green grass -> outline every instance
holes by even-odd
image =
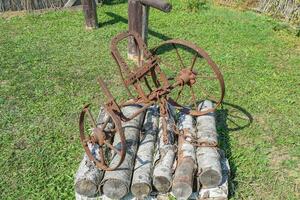
[[[123,89],[117,82],[116,65],[110,55],[109,50],[110,39],[119,32],[126,30],[127,4],[119,4],[111,6],[104,6],[98,9],[99,20],[102,25],[100,29],[93,31],[84,31],[83,16],[81,10],[49,12],[41,14],[30,14],[20,17],[0,18],[0,125],[1,129],[0,140],[0,199],[74,199],[73,184],[73,176],[82,157],[83,150],[79,142],[78,123],[78,115],[83,105],[89,102],[98,103],[100,91],[95,79],[101,74],[109,82],[114,94],[119,96]],[[220,7],[211,7],[192,14],[182,10],[178,1],[173,0],[174,7],[172,13],[166,14],[151,9],[150,24],[149,46],[153,47],[166,38],[180,38],[193,41],[207,51],[219,66],[224,75],[227,92],[223,109],[218,111],[218,130],[232,169],[231,192],[231,199],[299,199],[300,175],[299,171],[300,147],[299,143],[300,131],[300,42],[298,38],[286,32],[272,29],[280,22],[251,12],[242,12]],[[230,121],[230,113],[237,113],[242,119],[234,118],[239,127]],[[120,17],[113,18],[109,11]]]

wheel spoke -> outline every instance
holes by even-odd
[[[86,111],[89,119],[92,124],[93,128],[96,128],[97,127],[96,122],[93,116],[92,115],[92,114],[88,108],[86,108]]]
[[[147,87],[150,93],[152,92],[152,89],[149,83],[147,78],[145,77],[144,76],[144,80]]]
[[[218,78],[217,77],[203,76],[196,76],[198,77],[209,80],[213,80]]]
[[[173,42],[173,45],[172,43],[173,47],[176,51],[176,53],[180,61],[182,68],[183,70],[185,67],[183,63],[183,61],[176,46]]]
[[[169,68],[175,70],[178,68],[169,63],[164,62],[160,59],[159,58],[159,62],[163,64],[164,65],[165,65]]]
[[[191,72],[193,70],[196,60],[198,56],[198,53],[196,52],[192,60],[192,64],[190,68]]]
[[[201,91],[205,96],[206,97],[210,98],[212,100],[217,101],[217,100],[215,96],[209,94],[209,92],[205,89],[206,88],[201,86],[203,85],[199,85],[199,88],[201,88]]]
[[[178,101],[179,98],[181,93],[182,93],[184,87],[183,84],[178,92],[177,96],[175,100],[176,101]]]
[[[195,109],[197,109],[197,105],[196,100],[195,93],[193,89],[192,85],[190,85],[190,89],[192,97],[193,102],[195,107]]]
[[[120,156],[122,156],[121,152],[113,146],[113,145],[106,141],[103,142],[110,148],[110,149],[114,151]]]
[[[104,130],[111,118],[112,117],[108,116],[104,123],[101,125],[101,132],[105,131]]]

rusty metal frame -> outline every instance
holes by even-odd
[[[160,110],[160,116],[162,117],[163,133],[163,142],[168,143],[167,130],[167,120],[169,116],[168,108],[168,104],[172,105],[182,112],[195,116],[203,115],[214,111],[222,103],[225,93],[225,86],[223,76],[215,63],[203,49],[192,43],[184,40],[176,39],[166,41],[157,47],[150,51],[147,49],[146,45],[141,37],[138,33],[126,31],[119,34],[112,39],[111,44],[111,54],[118,66],[118,68],[123,84],[127,91],[131,99],[123,103],[118,104],[110,92],[104,81],[100,77],[98,80],[101,90],[108,100],[104,105],[106,111],[115,124],[114,134],[118,134],[121,138],[121,148],[119,152],[107,143],[105,129],[106,124],[99,128],[95,123],[92,123],[93,133],[91,137],[87,139],[84,135],[84,116],[87,113],[92,122],[94,121],[86,105],[83,110],[80,116],[79,129],[80,127],[80,135],[83,146],[89,158],[95,162],[96,166],[104,170],[113,170],[117,169],[124,159],[126,152],[126,139],[123,131],[121,122],[129,121],[144,111],[153,104],[159,104]],[[180,104],[169,96],[173,89],[180,87],[182,88],[186,85],[190,87],[192,92],[192,85],[196,82],[197,74],[193,69],[197,55],[205,59],[213,71],[219,83],[221,95],[216,102],[215,107],[204,111],[189,109]],[[157,54],[158,49],[170,44],[174,47],[179,57],[179,55],[175,45],[181,45],[189,48],[197,53],[193,59],[191,67],[181,69],[172,85],[167,76],[160,67],[160,58]],[[134,71],[130,69],[121,54],[117,46],[120,41],[130,38],[131,37],[135,40],[139,50],[139,55],[137,63],[134,67]],[[109,167],[105,160],[102,145],[106,145],[121,155],[121,159],[117,166]],[[126,116],[122,113],[121,108],[133,104],[139,104],[143,107],[130,116]],[[96,143],[100,145],[100,161],[96,160],[92,155],[87,145],[88,142]],[[149,91],[148,93],[141,87],[141,81],[147,85]],[[150,87],[147,77],[151,77],[154,84],[154,88]],[[138,96],[133,96],[129,88],[132,87]],[[192,93],[193,99],[195,100],[193,92]]]

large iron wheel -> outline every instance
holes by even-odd
[[[214,111],[222,102],[225,94],[225,86],[223,77],[218,67],[204,50],[192,43],[184,40],[175,39],[163,42],[162,44],[152,50],[152,53],[158,57],[158,62],[161,69],[167,76],[170,83],[176,86],[169,96],[169,101],[174,105],[181,108],[191,115],[198,116]],[[204,100],[211,100],[216,102],[214,108],[204,111],[198,111],[198,104]]]

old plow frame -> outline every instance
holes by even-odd
[[[223,77],[218,67],[204,50],[192,43],[184,40],[176,39],[166,41],[157,47],[149,51],[139,33],[126,31],[119,34],[112,39],[111,44],[111,53],[118,66],[119,72],[130,99],[121,103],[117,103],[103,80],[99,77],[98,82],[102,91],[107,98],[107,102],[103,106],[106,115],[101,123],[97,123],[89,109],[89,105],[85,106],[81,112],[79,121],[80,137],[82,144],[89,159],[94,162],[97,167],[104,170],[111,171],[117,169],[122,163],[126,154],[126,138],[122,127],[122,123],[131,120],[138,115],[154,104],[159,105],[159,108],[163,131],[163,142],[168,143],[167,130],[167,121],[169,117],[169,104],[180,111],[193,116],[200,116],[214,111],[222,103],[225,92],[225,86]],[[199,111],[197,107],[197,102],[193,87],[195,83],[204,78],[217,80],[219,89],[219,96],[213,99],[215,103],[213,108],[203,111]],[[164,62],[158,52],[162,49],[172,48],[180,63],[181,69],[175,77],[169,77],[160,66]],[[129,38],[133,38],[138,47],[139,54],[137,62],[133,70],[130,68],[121,54],[118,48],[118,43]],[[199,75],[195,69],[195,63],[198,58],[204,59],[207,63],[213,73],[213,76],[207,77]],[[190,91],[192,102],[190,106],[182,105],[178,100],[182,91],[186,86]],[[185,67],[182,58],[179,53],[178,46],[193,53],[190,67]],[[107,149],[108,150],[120,155],[119,163],[114,166],[110,166],[106,154]],[[122,107],[130,105],[139,105],[140,109],[129,116],[125,116],[122,111]],[[84,122],[86,113],[91,124],[92,134],[87,136],[85,134]],[[99,159],[95,158],[89,148],[89,144],[95,144],[99,145]],[[112,139],[117,133],[120,138],[121,143],[117,146],[112,146]],[[171,95],[176,88],[178,90],[176,98],[172,98]]]

